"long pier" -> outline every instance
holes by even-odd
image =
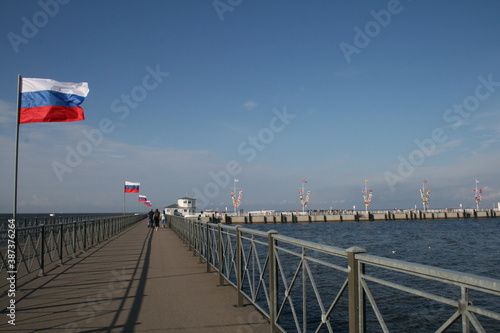
[[[483,218],[491,218],[500,216],[500,212],[495,209],[483,209],[479,210],[473,209],[465,209],[461,210],[456,209],[452,210],[433,210],[424,212],[420,210],[370,211],[367,213],[364,211],[352,211],[333,213],[309,212],[304,213],[296,212],[270,213],[249,213],[238,215],[221,213],[200,215],[200,220],[228,224],[269,223],[286,223],[309,222],[342,222],[365,221],[410,220],[454,219]]]
[[[72,224],[66,225],[69,230],[62,233],[62,248],[68,248],[69,253],[64,250],[62,260],[57,257],[54,263],[45,265],[43,274],[39,275],[39,267],[33,267],[32,273],[24,275],[18,282],[18,289],[15,293],[15,309],[7,309],[11,298],[7,294],[8,285],[0,290],[0,304],[2,311],[0,318],[0,331],[9,332],[155,332],[258,332],[270,330],[268,321],[252,306],[236,307],[236,290],[228,285],[219,287],[216,273],[207,273],[206,268],[170,228],[155,230],[147,227],[147,220],[142,219],[116,234],[96,233],[104,228],[95,228],[96,234],[92,238],[90,232],[83,234],[78,225],[74,230]],[[73,254],[72,241],[82,244],[82,237],[87,237],[87,247]],[[23,250],[22,255],[28,261],[40,262],[31,250]],[[33,237],[27,244],[39,244],[41,232],[33,232]],[[8,323],[10,314],[15,314],[15,326]],[[4,283],[7,276],[4,268],[0,273],[0,277]],[[47,247],[44,253],[47,258],[54,249]],[[46,234],[44,242],[51,243],[51,236]],[[52,239],[58,241],[60,236],[57,232]],[[21,243],[18,250],[22,249],[26,243]],[[98,238],[100,242],[89,242]],[[21,266],[26,263],[21,259]]]

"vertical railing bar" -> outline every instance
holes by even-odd
[[[358,262],[355,255],[358,253],[366,253],[366,250],[358,247],[351,247],[345,251],[348,257],[348,297],[349,319],[349,333],[362,333],[362,327],[361,323],[364,322],[364,318],[361,318],[361,313],[360,309],[361,307],[359,294],[360,294],[361,285],[359,280],[360,276],[358,268]]]
[[[241,232],[240,227],[236,227],[236,252],[235,250],[236,259],[235,257],[236,263],[236,274],[237,296],[237,306],[242,308],[243,304],[242,281],[242,275],[243,271],[242,264],[243,266],[242,253],[242,245]]]
[[[461,286],[461,299],[459,303],[459,310],[461,310],[462,318],[462,333],[470,333],[470,321],[468,317],[465,312],[467,311],[467,307],[469,302],[469,295],[467,287]]]
[[[87,249],[86,247],[87,235],[87,221],[83,221],[83,241],[82,245],[84,253]]]
[[[59,251],[59,255],[60,265],[63,265],[63,228],[64,224],[62,223],[59,224],[60,228],[60,238]]]
[[[207,264],[206,267],[207,273],[210,273],[211,271],[211,266],[210,268],[211,262],[210,264],[211,254],[211,244],[210,239],[209,224],[207,223],[205,223],[206,229],[206,260]]]
[[[302,265],[302,277],[303,291],[302,289],[303,295],[302,294],[303,301],[303,332],[306,333],[307,331],[307,298],[306,277],[306,265]],[[305,262],[306,258],[306,251],[305,247],[302,247],[302,261]]]
[[[41,258],[40,259],[40,269],[39,276],[43,276],[45,275],[44,271],[45,263],[44,256],[45,258],[45,225],[42,224],[41,227],[41,243],[40,254]]]
[[[222,228],[220,224],[217,225],[218,229],[218,239],[217,243],[218,261],[218,270],[219,282],[219,286],[223,286],[224,284],[223,271],[223,261],[224,263],[223,257],[223,253],[222,232]]]
[[[76,258],[76,241],[77,237],[76,232],[77,232],[76,228],[77,226],[77,222],[73,222],[73,237],[72,252],[73,250],[72,257],[75,258]]]
[[[276,241],[273,236],[273,235],[277,234],[277,231],[272,230],[268,232],[268,242],[269,272],[269,311],[271,328],[271,332],[275,333],[280,331],[277,325],[277,299],[278,295],[277,284],[277,277],[276,266],[275,249]]]

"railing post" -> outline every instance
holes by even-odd
[[[91,223],[91,242],[90,246],[92,247],[94,244],[94,232],[95,224],[95,220],[92,220]]]
[[[88,221],[83,221],[83,242],[82,247],[83,245],[83,251],[86,251],[86,247],[87,233],[87,224],[86,222]]]
[[[97,244],[102,243],[100,242],[104,240],[103,236],[104,238],[103,229],[104,231],[103,225],[103,221],[104,220],[100,219],[98,221],[98,240]]]
[[[198,227],[198,240],[197,245],[199,257],[199,263],[202,263],[203,261],[203,256],[202,258],[203,252],[203,237],[202,239],[203,233],[203,224],[202,226],[201,222],[192,222],[195,223]]]
[[[60,226],[60,234],[59,255],[60,264],[62,267],[63,263],[63,240],[64,234],[63,236],[64,229],[64,225],[61,221]]]
[[[224,284],[223,271],[223,262],[224,264],[223,255],[223,243],[222,232],[222,228],[220,224],[217,225],[218,229],[218,240],[217,244],[218,262],[218,270],[219,282],[219,286],[223,286]]]
[[[73,237],[72,251],[73,249],[72,257],[75,258],[76,258],[76,251],[77,229],[76,231],[77,222],[73,222]]]
[[[469,304],[469,297],[468,289],[462,285],[461,290],[461,299],[459,302],[459,310],[461,314],[462,320],[462,333],[469,333],[470,331],[470,321],[467,315],[468,308],[467,310],[467,308]]]
[[[210,263],[211,255],[211,246],[210,239],[209,224],[207,223],[205,223],[206,229],[206,259],[207,267],[206,265],[207,273],[210,273],[211,271]]]
[[[273,236],[279,232],[272,230],[268,232],[268,255],[269,265],[268,263],[269,271],[269,311],[271,331],[273,333],[280,331],[277,325],[277,301],[278,297],[277,282],[277,269],[275,252],[275,248],[276,242]]]
[[[38,275],[39,276],[44,276],[44,268],[45,244],[45,225],[42,224],[41,227],[41,232],[40,259],[40,271]]]
[[[359,267],[359,263],[356,257],[356,253],[366,253],[365,249],[358,247],[352,247],[345,250],[348,258],[348,296],[349,318],[349,333],[360,333],[364,332],[364,307],[362,299],[364,299],[359,277],[360,272]]]
[[[236,259],[236,273],[237,295],[238,297],[237,302],[237,306],[242,308],[243,304],[243,299],[244,301],[242,290],[242,279],[243,269],[242,250],[241,233],[240,228],[238,225],[236,228],[236,253],[235,251]]]

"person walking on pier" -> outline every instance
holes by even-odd
[[[152,208],[148,213],[148,226],[149,228],[153,228],[153,217],[154,213]]]
[[[162,211],[161,214],[161,218],[162,228],[165,228],[166,224],[166,217],[164,211]]]
[[[153,219],[154,218],[155,231],[157,231],[159,226],[160,214],[158,209],[156,209],[154,213]]]

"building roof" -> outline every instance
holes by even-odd
[[[195,198],[183,197],[181,198],[177,198],[180,199],[184,199],[193,200],[197,200]]]
[[[180,208],[182,207],[177,204],[173,204],[171,205],[170,205],[164,208]],[[182,208],[184,208],[183,206]]]

